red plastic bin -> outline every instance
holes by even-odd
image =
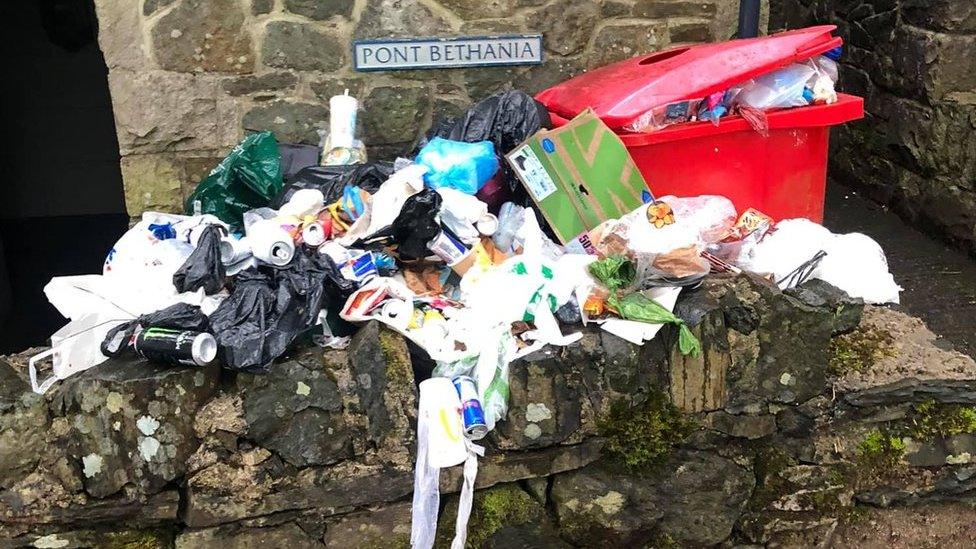
[[[621,137],[655,196],[716,194],[730,198],[740,212],[753,207],[776,219],[803,217],[822,223],[826,176],[829,127],[863,117],[863,99],[840,93],[836,104],[816,105],[767,112],[769,135],[764,138],[739,116],[724,116],[717,127],[708,121],[679,124],[649,133],[629,133],[620,129],[653,107],[685,99],[703,97],[795,61],[806,59],[840,45],[840,38],[830,36],[833,26],[820,26],[759,38],[682,48],[635,58],[595,70],[538,93],[537,99],[546,105],[556,126],[590,107]]]

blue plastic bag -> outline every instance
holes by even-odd
[[[424,177],[426,185],[431,188],[450,187],[468,194],[476,194],[499,169],[499,164],[492,141],[483,141],[470,143],[448,140],[436,137],[419,151],[415,161],[429,168]]]

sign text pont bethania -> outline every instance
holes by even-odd
[[[537,35],[446,38],[419,38],[357,41],[353,43],[355,69],[361,71],[488,66],[537,64],[542,62],[542,35]]]

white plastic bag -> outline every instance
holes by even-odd
[[[486,204],[474,196],[449,187],[436,188],[442,199],[442,204],[439,214],[439,220],[446,226],[463,242],[469,246],[478,241],[481,233],[475,228],[476,223],[488,213],[488,208]]]
[[[29,361],[29,374],[32,388],[36,393],[43,394],[56,382],[83,371],[108,359],[100,352],[100,345],[110,329],[130,319],[123,314],[115,315],[95,313],[81,316],[64,326],[50,337],[52,348],[31,357]],[[51,372],[46,378],[42,378],[41,365],[48,357],[52,361]]]
[[[363,231],[364,235],[371,235],[391,224],[399,214],[404,204],[409,197],[423,190],[423,176],[427,170],[426,166],[415,164],[410,164],[395,172],[380,186],[372,196],[367,211],[369,216],[367,225]]]
[[[704,195],[694,197],[682,198],[671,196],[661,197],[657,200],[670,206],[674,217],[673,223],[657,226],[648,219],[648,205],[643,205],[620,219],[618,223],[625,224],[629,251],[640,254],[659,254],[690,246],[703,246],[708,243],[717,241],[735,223],[737,216],[735,208],[731,201],[723,196],[711,195]]]
[[[282,205],[278,212],[279,216],[302,218],[316,215],[325,207],[323,194],[320,190],[314,189],[301,189],[294,192],[290,199],[286,203]]]
[[[889,270],[883,250],[872,238],[859,233],[835,235],[819,224],[800,218],[780,221],[749,253],[741,256],[737,266],[748,271],[763,274],[771,274],[784,290],[791,285],[790,275],[821,251],[827,253],[809,276],[823,280],[846,292],[849,296],[863,299],[869,304],[898,303],[900,288],[895,282]]]
[[[833,285],[854,297],[861,297],[865,302],[874,304],[889,303],[899,303],[899,295],[901,287],[896,284],[889,270],[885,255],[881,247],[871,238],[860,233],[836,235],[825,248],[826,254],[813,276]]]
[[[411,547],[415,549],[431,549],[435,541],[440,498],[439,485],[440,469],[464,463],[463,478],[452,549],[464,549],[467,532],[467,524],[470,514],[477,471],[477,458],[484,454],[484,449],[472,443],[464,437],[460,414],[460,401],[452,381],[445,377],[434,377],[419,383],[417,450],[411,524]]]
[[[804,263],[812,258],[816,253],[825,249],[828,242],[833,236],[829,230],[822,226],[806,219],[799,218],[780,221],[775,225],[775,229],[767,234],[757,245],[740,256],[737,266],[745,270],[762,274],[771,274],[776,281],[782,280]]]

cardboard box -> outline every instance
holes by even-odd
[[[507,155],[507,160],[552,228],[562,244],[576,251],[591,251],[587,232],[606,220],[617,218],[654,199],[641,174],[620,138],[596,116],[592,110],[587,110],[560,128],[539,131]]]

